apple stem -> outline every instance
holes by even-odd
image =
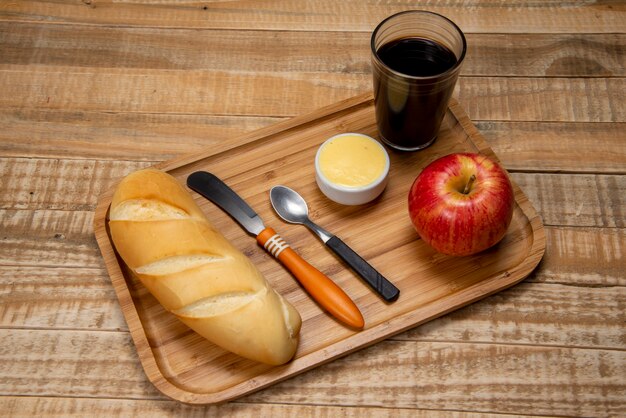
[[[472,174],[467,183],[462,193],[464,194],[468,194],[470,190],[472,185],[476,179],[476,175]]]

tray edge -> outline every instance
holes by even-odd
[[[371,329],[365,330],[358,334],[357,342],[348,350],[337,353],[325,349],[319,361],[309,361],[304,366],[293,372],[288,371],[289,365],[279,366],[263,378],[244,382],[216,392],[200,394],[186,391],[168,380],[161,371],[154,356],[120,266],[109,260],[117,258],[106,229],[106,215],[115,189],[119,183],[120,179],[99,196],[93,222],[94,233],[108,273],[117,296],[144,371],[151,382],[161,393],[175,400],[190,404],[216,404],[226,402],[262,389],[347,355],[475,302],[519,283],[535,269],[545,252],[545,233],[541,219],[523,191],[513,182],[517,204],[528,219],[533,236],[533,243],[526,258],[512,270],[489,278],[462,290],[464,296],[463,303],[449,306],[442,311],[425,315],[419,322],[411,322],[412,317],[432,310],[433,303],[426,305]],[[373,100],[373,93],[365,93],[330,105],[301,116],[297,116],[240,136],[224,145],[207,147],[205,151],[186,154],[152,166],[163,171],[171,171],[194,162],[256,141],[260,139],[363,104]],[[480,152],[500,161],[455,98],[450,99],[449,108]],[[369,340],[368,335],[382,325],[393,328],[389,333]],[[502,280],[503,275],[506,279],[503,285],[486,292],[479,290],[495,280]]]

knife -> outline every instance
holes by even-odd
[[[226,212],[242,226],[246,231],[255,236],[258,243],[269,253],[280,261],[295,277],[315,301],[337,319],[350,326],[359,329],[364,328],[364,319],[359,309],[345,292],[329,278],[303,259],[271,228],[265,226],[262,220],[254,210],[235,192],[219,178],[211,173],[199,171],[188,176],[187,181],[188,187],[210,200]]]

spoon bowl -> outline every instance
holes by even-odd
[[[271,203],[276,212],[281,218],[287,222],[297,224],[302,224],[308,220],[308,207],[305,200],[295,191],[285,186],[275,186],[270,191],[270,197]]]
[[[273,207],[277,214],[284,220],[289,223],[305,225],[318,235],[325,244],[333,235],[311,221],[308,215],[308,207],[305,200],[296,191],[285,186],[280,185],[272,187],[270,191],[270,200]]]

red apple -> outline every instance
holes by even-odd
[[[484,250],[498,243],[503,237],[511,221],[514,207],[514,194],[507,172],[497,163],[481,154],[463,153],[455,153],[439,158],[427,166],[418,176],[410,189],[408,201],[410,218],[417,232],[424,241],[441,253],[459,256],[470,255]]]

